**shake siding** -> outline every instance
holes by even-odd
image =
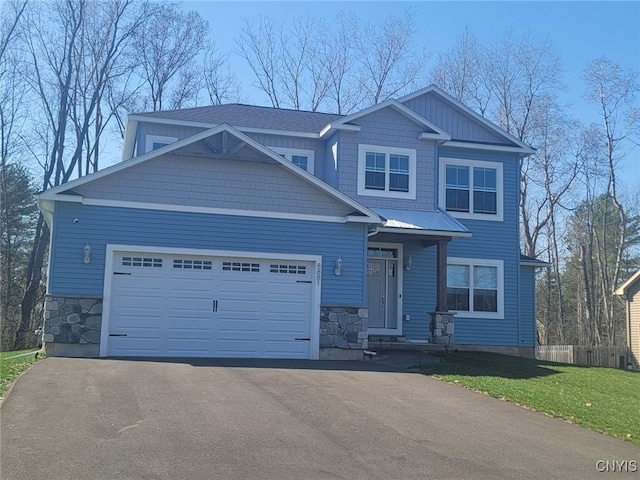
[[[71,203],[58,202],[55,208],[48,292],[55,295],[102,295],[105,267],[106,244],[118,244],[183,248],[246,251],[319,255],[323,256],[322,303],[329,305],[361,306],[365,304],[366,246],[366,225],[227,216],[90,206]],[[83,249],[87,243],[91,246],[91,264],[83,264]],[[339,256],[343,261],[342,276],[334,276],[335,261]]]
[[[468,343],[517,346],[521,345],[519,327],[519,289],[520,270],[518,194],[519,190],[518,176],[519,162],[516,154],[496,153],[463,149],[439,148],[439,156],[475,160],[499,162],[503,164],[503,222],[460,219],[460,221],[472,231],[472,238],[460,239],[449,242],[448,257],[457,257],[504,260],[504,319],[495,320],[464,317],[460,313],[456,317],[456,342],[462,344]]]
[[[362,129],[358,133],[345,131],[341,132],[339,145],[338,180],[339,189],[366,206],[386,208],[433,211],[434,207],[435,171],[435,149],[433,141],[418,140],[418,134],[426,130],[394,110],[387,108],[378,111],[357,120]],[[417,175],[417,191],[416,200],[411,200],[357,195],[358,161],[358,144],[377,145],[384,147],[394,147],[416,149]]]
[[[175,137],[179,140],[189,137],[204,130],[203,128],[180,126],[152,123],[139,122],[138,127],[136,140],[137,144],[137,148],[136,155],[139,156],[145,153],[146,141],[146,135],[155,135],[171,137]]]
[[[204,207],[241,209],[274,212],[344,216],[353,210],[275,163],[248,163],[244,161],[172,156],[168,155],[153,159],[118,173],[110,175],[76,188],[76,192],[88,198]]]
[[[467,116],[444,101],[433,94],[427,93],[418,97],[412,99],[403,103],[409,108],[430,121],[437,125],[451,135],[452,139],[457,140],[462,140],[505,144],[505,138],[500,136],[488,128],[481,125],[478,121]]]
[[[306,138],[250,133],[246,134],[266,147],[278,147],[296,149],[310,150],[314,151],[314,175],[324,180],[323,163],[323,158],[325,153],[323,141]],[[275,124],[273,128],[278,128]]]
[[[520,313],[519,317],[520,327],[520,347],[534,347],[536,340],[536,316],[535,293],[535,267],[527,266],[520,266]]]

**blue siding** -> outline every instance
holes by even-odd
[[[435,311],[437,302],[436,297],[436,256],[437,250],[435,246],[424,248],[419,242],[404,243],[403,254],[405,258],[412,257],[412,263],[411,270],[403,272],[403,315],[410,315],[410,321],[403,321],[403,335],[412,340],[428,340],[430,336],[430,318],[429,313]]]
[[[525,266],[520,266],[520,273],[520,346],[525,347],[534,347],[536,343],[536,307],[535,284],[535,267]]]
[[[436,175],[435,146],[434,141],[418,140],[418,135],[426,129],[391,108],[377,111],[356,121],[361,127],[361,131],[357,133],[344,131],[340,134],[339,157],[339,189],[364,205],[371,207],[432,211],[435,207],[435,185]],[[358,144],[378,145],[385,147],[392,147],[416,149],[417,174],[416,199],[414,200],[357,195],[358,161]]]
[[[462,219],[459,220],[472,231],[472,238],[453,240],[449,245],[448,256],[485,259],[504,260],[504,319],[471,318],[456,316],[456,343],[515,346],[520,346],[519,297],[520,261],[519,232],[519,162],[516,154],[510,153],[440,147],[438,153],[440,157],[449,157],[473,160],[499,162],[503,164],[503,222]]]
[[[106,244],[119,244],[184,248],[323,255],[323,268],[322,304],[360,306],[365,304],[366,258],[366,226],[362,224],[346,224],[190,213],[89,206],[72,203],[58,202],[55,208],[51,258],[49,273],[49,293],[64,295],[102,295],[105,266]],[[88,243],[92,247],[91,264],[82,264],[83,247]],[[337,278],[333,272],[337,257],[343,260],[343,274]]]
[[[340,132],[338,131],[328,138],[325,143],[325,152],[322,165],[321,166],[324,172],[324,181],[336,189],[338,188],[338,170],[337,159],[334,159],[332,148],[335,143],[336,145],[336,151],[339,157],[340,145]],[[318,163],[316,163],[317,167]]]
[[[137,146],[136,151],[136,155],[139,156],[145,153],[146,141],[146,135],[152,135],[174,137],[180,140],[191,136],[204,130],[203,128],[182,126],[170,125],[165,124],[140,122],[136,134],[136,140]]]

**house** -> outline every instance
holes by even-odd
[[[640,366],[640,269],[618,288],[614,293],[625,298],[626,302],[626,311],[627,343],[631,354],[631,358],[629,363],[637,367]]]
[[[535,151],[432,85],[405,97],[392,99],[347,116],[233,104],[129,115],[121,163],[38,194],[38,204],[52,230],[45,314],[45,341],[49,356],[170,356],[193,357],[360,358],[371,342],[397,340],[409,345],[439,344],[533,356],[536,338],[534,271],[542,262],[519,255],[519,160]]]

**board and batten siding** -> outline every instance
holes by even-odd
[[[502,163],[503,167],[503,221],[467,219],[459,219],[472,233],[472,237],[450,241],[448,248],[448,256],[478,259],[503,260],[504,298],[504,319],[470,318],[458,313],[455,318],[456,331],[455,336],[456,343],[465,344],[471,343],[489,345],[521,346],[519,313],[520,275],[519,217],[518,203],[519,199],[519,162],[516,153],[490,152],[482,150],[459,149],[448,147],[439,147],[439,157],[454,158]]]
[[[435,148],[434,142],[430,140],[418,140],[418,135],[426,129],[391,108],[385,108],[353,121],[362,127],[360,132],[343,131],[340,135],[338,169],[338,181],[339,189],[365,206],[398,209],[434,211],[435,206],[435,181],[436,177]],[[396,148],[412,149],[416,150],[416,199],[402,199],[379,196],[362,196],[357,194],[358,166],[358,148],[359,144]]]
[[[253,162],[249,165],[244,161],[164,155],[75,188],[75,192],[86,198],[214,208],[221,208],[317,215],[344,216],[352,212],[353,208],[346,205],[297,176],[271,159],[269,163]]]
[[[635,357],[635,364],[640,366],[640,280],[639,280],[629,287],[627,294],[628,301],[630,329],[629,335],[630,333],[629,343],[632,355]]]
[[[488,143],[496,143],[505,144],[505,138],[483,125],[477,120],[470,117],[435,95],[430,93],[426,93],[404,102],[404,105],[435,124],[451,135],[452,139],[457,140],[472,141]]]
[[[520,347],[535,347],[536,343],[536,305],[535,288],[536,268],[531,266],[521,265],[520,270],[520,312],[519,316],[520,328]]]
[[[57,202],[55,207],[48,284],[48,293],[52,295],[102,296],[104,283],[106,244],[116,244],[180,248],[319,255],[323,257],[322,282],[322,303],[327,305],[364,306],[365,298],[367,227],[363,224],[321,222],[207,214],[81,205],[77,203]],[[83,264],[83,248],[88,244],[91,248],[91,263]],[[339,256],[343,260],[342,276],[334,276],[335,262]]]

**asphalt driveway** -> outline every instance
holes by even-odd
[[[375,362],[233,361],[168,362],[46,358],[27,372],[15,385],[1,406],[1,456],[0,477],[4,480],[46,478],[57,479],[413,479],[572,479],[607,478],[599,461],[636,462],[640,470],[640,448],[480,394],[417,374],[405,373]],[[638,478],[639,472],[615,473],[614,478]]]

